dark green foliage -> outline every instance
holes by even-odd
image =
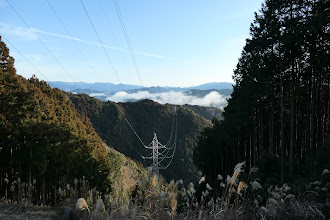
[[[214,107],[206,107],[195,105],[188,105],[186,104],[182,106],[190,110],[191,110],[197,114],[203,117],[208,120],[212,120],[215,117],[220,120],[222,119],[222,113],[223,113],[221,109]]]
[[[143,161],[140,155],[146,156],[150,156],[151,151],[146,151],[125,120],[125,116],[145,144],[149,144],[152,140],[154,131],[156,132],[159,140],[162,144],[166,144],[171,134],[174,109],[174,106],[169,104],[163,105],[157,103],[150,100],[145,100],[137,102],[123,103],[104,102],[86,95],[82,94],[77,95],[69,94],[69,96],[76,108],[82,115],[86,115],[91,121],[96,131],[105,142],[110,146],[114,146],[115,149],[132,158],[143,163],[146,166],[150,166],[152,161]],[[177,135],[178,139],[177,144],[177,149],[172,162],[169,168],[160,172],[166,179],[182,179],[187,183],[190,181],[196,181],[198,175],[198,171],[192,160],[193,148],[195,146],[198,134],[205,126],[208,126],[209,122],[202,117],[183,107],[177,106]],[[166,165],[169,161],[165,159],[163,164]]]
[[[225,175],[230,174],[235,164],[244,160],[247,162],[247,168],[259,165],[262,171],[262,179],[265,183],[277,181],[282,182],[293,181],[299,177],[311,179],[322,161],[330,161],[329,156],[321,144],[329,133],[330,129],[330,19],[329,15],[330,1],[326,0],[282,0],[278,1],[266,0],[259,13],[255,13],[255,20],[251,25],[250,32],[251,38],[246,40],[246,44],[238,61],[233,77],[236,83],[223,115],[224,119],[210,129],[205,130],[202,134],[195,152],[195,161],[199,168],[203,169],[205,173],[212,173],[210,179],[214,180],[218,172]],[[202,156],[205,151],[218,155],[210,157],[220,160],[223,155],[229,156],[226,161],[205,163],[206,156]],[[217,135],[224,136],[217,139]]]
[[[95,132],[88,118],[80,115],[75,109],[68,96],[58,89],[51,89],[44,81],[40,81],[34,77],[28,80],[16,74],[14,67],[14,59],[10,57],[8,49],[2,41],[0,41],[1,73],[0,96],[1,103],[0,108],[0,172],[1,186],[5,177],[12,183],[19,178],[21,182],[26,182],[30,186],[35,178],[38,184],[37,194],[42,192],[42,179],[45,179],[45,194],[40,197],[44,197],[52,191],[52,187],[58,188],[60,184],[72,183],[74,178],[86,178],[92,187],[97,186],[99,190],[105,191],[106,188],[110,188],[110,182],[109,173],[118,169],[118,162],[113,166],[111,161],[113,154],[109,157],[105,145]],[[3,198],[5,188],[1,187],[0,197]],[[41,202],[36,199],[29,202]]]

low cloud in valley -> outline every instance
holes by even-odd
[[[203,97],[199,97],[186,94],[182,92],[175,92],[173,91],[161,93],[150,93],[147,91],[141,91],[134,93],[129,93],[122,91],[120,91],[109,97],[106,99],[115,102],[123,102],[140,100],[145,99],[149,99],[159,103],[164,104],[168,103],[171,104],[182,105],[186,104],[221,108],[226,107],[227,103],[226,97],[222,95],[215,91],[213,91]]]

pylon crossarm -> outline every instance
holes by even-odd
[[[154,176],[155,174],[159,179],[159,170],[162,169],[166,169],[171,163],[173,159],[176,150],[177,132],[177,128],[176,113],[174,113],[173,117],[173,121],[171,135],[168,142],[164,145],[162,144],[158,141],[156,133],[154,133],[154,136],[152,142],[148,145],[144,145],[145,149],[152,150],[152,156],[144,157],[142,158],[145,159],[152,159],[152,164],[150,168]],[[167,165],[165,166],[164,166],[160,163],[165,160],[169,159],[169,161],[167,161]]]
[[[153,149],[153,147],[152,146],[148,147],[150,146],[145,146],[146,149]]]

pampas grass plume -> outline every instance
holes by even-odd
[[[205,176],[203,176],[199,181],[199,185],[205,181]]]
[[[328,169],[324,169],[322,173],[322,176],[328,174],[329,172],[329,170]]]
[[[88,209],[88,206],[85,199],[83,198],[79,198],[76,203],[76,209],[79,210],[83,210]]]
[[[207,182],[206,187],[207,189],[211,191],[213,189],[211,187]]]
[[[237,193],[241,196],[242,196],[242,192],[246,190],[248,187],[249,186],[245,183],[241,181],[240,181],[237,191]]]

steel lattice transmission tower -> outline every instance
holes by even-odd
[[[153,157],[152,170],[153,175],[157,175],[158,178],[159,176],[159,171],[158,162],[159,152],[159,148],[158,144],[159,144],[156,133],[154,133],[154,135],[152,143],[152,152],[153,156],[151,157]]]
[[[157,138],[157,134],[155,132],[152,142],[147,146],[145,146],[146,149],[151,150],[152,150],[152,154],[148,157],[141,157],[144,159],[148,159],[152,160],[151,169],[153,175],[157,175],[158,179],[159,177],[159,170],[162,169],[167,169],[168,167],[171,163],[173,159],[176,150],[177,134],[177,129],[176,110],[173,115],[173,118],[171,135],[167,143],[168,144],[163,145],[159,142]],[[166,166],[161,164],[164,163],[167,162]]]

